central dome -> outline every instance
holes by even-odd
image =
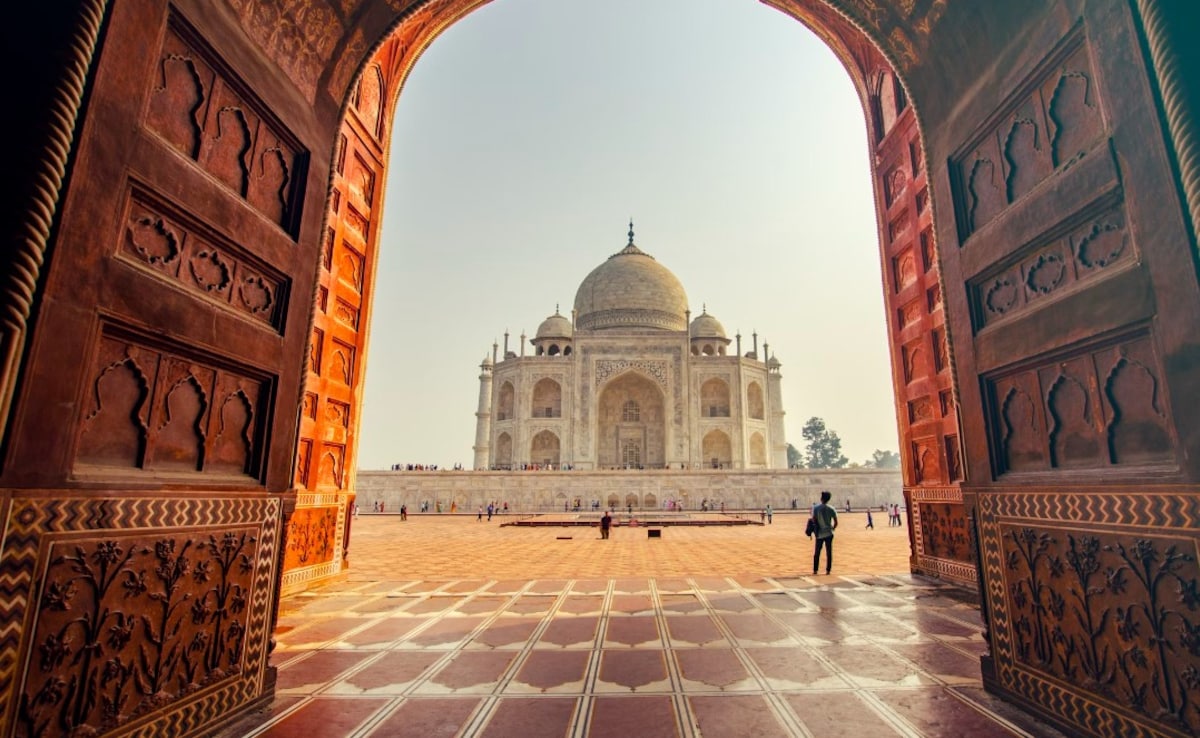
[[[624,329],[632,328],[683,331],[687,329],[687,297],[682,285],[673,273],[633,244],[632,223],[629,244],[593,270],[581,283],[575,298],[576,327],[585,330]]]

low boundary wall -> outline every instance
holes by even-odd
[[[848,502],[853,509],[878,508],[886,504],[903,504],[901,471],[897,470],[852,469],[842,470],[800,470],[744,471],[708,470],[584,471],[358,471],[356,489],[359,513],[371,513],[380,502],[385,513],[398,512],[406,504],[410,513],[420,512],[422,502],[427,502],[429,512],[436,512],[440,502],[442,512],[473,512],[492,501],[502,507],[507,501],[510,512],[523,513],[560,511],[574,508],[576,501],[586,510],[596,501],[600,506],[640,510],[668,508],[672,502],[688,510],[699,510],[706,501],[710,508],[732,510],[760,509],[770,504],[776,511],[807,510],[827,488],[832,494],[831,504],[842,510]]]

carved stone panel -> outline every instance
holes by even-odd
[[[1126,227],[1126,217],[1123,204],[1096,216],[1086,218],[1066,234],[1033,243],[1029,246],[1016,252],[1019,260],[1001,268],[988,270],[970,281],[970,289],[977,326],[984,327],[1007,317],[1020,314],[1047,299],[1054,299],[1079,284],[1090,283],[1118,271],[1117,266],[1128,264],[1135,258],[1135,250]]]
[[[1195,497],[1140,490],[1126,495],[1107,493],[987,493],[980,498],[981,543],[987,572],[989,615],[996,675],[1005,689],[1042,705],[1057,705],[1062,718],[1079,725],[1107,725],[1112,735],[1147,735],[1144,726],[1153,726],[1164,735],[1196,735],[1200,730],[1200,569],[1197,565],[1200,512]]]
[[[128,735],[182,734],[243,705],[259,693],[268,651],[268,627],[278,543],[279,500],[270,498],[126,499],[119,505],[97,498],[15,499],[5,532],[2,565],[11,594],[6,605],[18,623],[27,613],[30,626],[18,643],[14,631],[0,642],[0,670],[9,723],[18,735],[105,733],[119,729]],[[15,660],[29,664],[25,679],[18,687],[8,677]]]
[[[322,506],[320,507],[298,507],[290,518],[287,531],[284,567],[287,572],[300,567],[326,563],[333,560],[336,548],[335,536],[339,509],[335,506]]]
[[[262,403],[268,398],[267,380],[225,368],[217,368],[189,359],[183,350],[151,347],[113,327],[102,336],[93,367],[89,393],[84,403],[74,463],[78,473],[86,473],[107,467],[147,471],[233,474],[257,478],[264,463]]]
[[[286,306],[288,280],[274,269],[255,258],[245,249],[220,236],[191,225],[191,219],[179,214],[180,210],[157,202],[137,187],[128,193],[125,223],[118,246],[121,257],[145,266],[207,299],[213,300],[272,327],[277,333],[281,332]]]
[[[965,510],[961,504],[939,503],[920,503],[919,518],[922,530],[923,551],[927,556],[952,559],[965,562],[971,561],[970,537]]]
[[[153,78],[146,124],[176,149],[192,159],[273,222],[292,233],[295,228],[307,155],[295,138],[267,114],[268,107],[247,95],[247,87],[230,73],[229,69],[183,20],[173,16],[160,53],[157,73]]]
[[[1142,465],[1174,466],[1173,427],[1162,391],[1162,372],[1150,339],[1139,336],[1096,347],[1079,349],[1071,355],[989,381],[995,421],[992,432],[1000,455],[1000,473],[1056,469],[1098,469]]]
[[[1092,62],[1082,33],[1077,32],[1037,68],[1032,79],[1017,87],[1020,92],[1003,104],[992,120],[953,157],[951,168],[959,210],[960,240],[964,241],[1056,171],[1090,152],[1103,138],[1105,126],[1100,110]]]

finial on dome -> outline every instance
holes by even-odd
[[[702,303],[702,314],[707,314],[707,312],[706,303]]]
[[[560,314],[559,310],[560,308],[559,303],[556,303],[556,310],[555,314],[556,316]]]
[[[629,245],[634,245],[634,229],[632,216],[629,223],[629,230],[628,234],[629,238]]]

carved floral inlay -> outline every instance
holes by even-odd
[[[63,731],[82,736],[109,731],[243,671],[258,541],[253,529],[236,528],[216,533],[169,533],[154,537],[112,537],[79,542],[59,541],[50,546],[31,644],[30,668],[18,709],[19,731],[31,736]]]
[[[1126,535],[1001,526],[1010,636],[1015,657],[1021,665],[1081,686],[1104,699],[1188,734],[1200,732],[1200,580],[1197,576],[1195,541],[1148,535]]]
[[[998,279],[991,285],[986,294],[985,303],[988,309],[994,313],[1003,314],[1015,305],[1017,298],[1017,289],[1008,279]]]
[[[607,360],[603,359],[596,362],[596,386],[603,385],[609,378],[629,370],[636,370],[652,378],[665,390],[667,386],[668,369],[666,362],[647,360]]]

